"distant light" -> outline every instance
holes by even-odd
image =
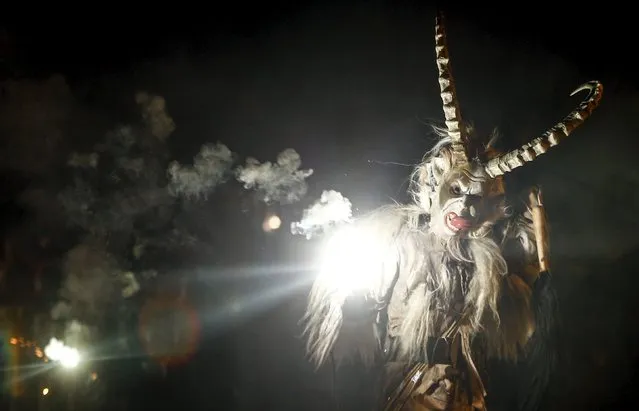
[[[92,372],[91,375],[91,380],[93,381],[97,380],[98,376],[96,372]]]
[[[281,220],[278,216],[274,215],[275,216],[271,216],[268,220],[268,224],[271,229],[276,230],[281,226]]]
[[[48,395],[49,391],[49,388],[45,388],[47,387],[43,388],[42,393],[43,397],[44,396]]]
[[[276,215],[271,215],[264,220],[263,227],[264,231],[268,232],[276,230],[280,228],[281,224],[281,219]]]

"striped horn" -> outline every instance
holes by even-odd
[[[560,122],[538,137],[519,148],[492,159],[486,163],[485,168],[488,175],[493,178],[504,174],[511,171],[516,168],[533,161],[540,155],[545,153],[551,148],[558,144],[569,135],[588,118],[599,104],[603,93],[603,85],[597,81],[591,81],[582,85],[570,94],[572,96],[587,89],[589,92],[585,99],[580,103],[578,107],[574,110]]]
[[[451,71],[443,16],[441,13],[436,16],[435,35],[435,41],[436,61],[439,74],[440,95],[443,103],[443,107],[448,133],[452,141],[453,161],[458,165],[468,163],[465,144],[467,137],[462,129],[461,115],[457,98],[454,80]]]

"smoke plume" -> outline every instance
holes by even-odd
[[[267,162],[261,163],[257,159],[251,157],[247,158],[245,166],[239,166],[236,170],[236,174],[238,181],[242,183],[246,189],[256,189],[260,194],[264,202],[269,203],[277,202],[281,204],[291,204],[297,202],[306,195],[308,189],[306,178],[313,174],[313,169],[300,170],[301,164],[301,159],[299,154],[293,149],[289,148],[284,150],[278,154],[276,163]]]
[[[125,298],[134,297],[142,287],[135,273],[130,270],[131,253],[138,260],[143,250],[134,247],[141,243],[148,246],[148,237],[156,241],[150,246],[163,245],[166,241],[165,234],[172,238],[177,235],[171,230],[169,209],[175,205],[175,200],[168,192],[166,173],[169,155],[166,141],[175,129],[175,124],[165,110],[165,103],[162,97],[142,92],[136,94],[136,101],[141,111],[141,123],[131,125],[118,125],[106,133],[104,139],[98,142],[87,152],[71,152],[66,162],[70,182],[58,194],[57,199],[65,213],[67,224],[81,231],[79,242],[64,254],[62,269],[63,278],[58,301],[51,310],[51,318],[64,324],[65,342],[75,346],[86,344],[110,313],[117,312],[116,307]]]
[[[345,198],[341,193],[333,190],[324,191],[318,201],[317,201],[304,211],[301,221],[292,223],[291,226],[291,233],[298,235],[304,235],[308,239],[324,232],[329,228],[337,224],[350,222],[352,217],[352,205],[349,199]]]
[[[54,320],[65,321],[65,341],[74,346],[80,346],[87,343],[91,333],[91,329],[87,324],[97,324],[104,315],[104,309],[114,301],[113,297],[120,287],[120,277],[122,273],[116,260],[100,244],[88,244],[84,243],[76,246],[66,253],[62,267],[64,279],[59,293],[61,298],[51,311],[51,315]]]
[[[195,156],[193,166],[185,166],[181,165],[176,161],[171,162],[168,169],[169,183],[169,192],[174,196],[183,196],[188,199],[198,199],[202,198],[206,199],[214,190],[216,186],[224,182],[233,162],[233,154],[227,146],[219,142],[215,144],[206,144],[202,146],[199,153]]]

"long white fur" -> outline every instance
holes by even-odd
[[[429,336],[439,336],[448,325],[454,299],[455,285],[463,271],[470,277],[463,308],[471,310],[469,321],[465,326],[472,335],[483,333],[490,355],[514,359],[532,333],[534,320],[530,307],[530,288],[522,278],[523,272],[513,272],[512,267],[524,272],[534,265],[536,252],[530,217],[523,215],[509,216],[509,208],[505,206],[489,221],[483,234],[475,238],[453,237],[446,240],[433,234],[422,221],[430,215],[430,201],[431,183],[426,168],[437,162],[437,184],[450,170],[450,141],[444,136],[413,173],[411,193],[415,204],[385,206],[353,222],[384,241],[392,250],[396,266],[381,258],[377,263],[385,269],[378,270],[372,286],[361,293],[373,303],[382,299],[390,291],[394,292],[389,307],[389,334],[399,339],[400,355],[408,361],[424,358],[426,341]],[[376,354],[370,351],[378,348],[373,333],[374,311],[357,321],[344,321],[342,309],[345,297],[328,288],[320,281],[316,281],[312,289],[304,319],[308,353],[316,366],[323,365],[332,351],[341,358],[352,351],[369,360]],[[519,250],[514,260],[507,262],[502,251],[506,248]]]

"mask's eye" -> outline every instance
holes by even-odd
[[[461,195],[461,187],[456,183],[455,183],[450,186],[450,193],[453,195],[457,196]]]

